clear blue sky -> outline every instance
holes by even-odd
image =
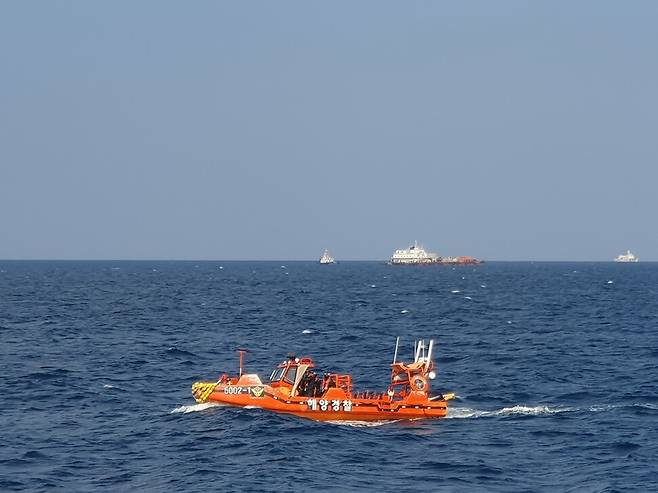
[[[314,259],[327,247],[339,259],[382,259],[414,240],[444,255],[468,254],[492,260],[608,260],[628,248],[645,260],[658,260],[658,2],[482,2],[398,1],[322,2],[4,1],[0,6],[0,259]]]

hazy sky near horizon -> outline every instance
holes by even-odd
[[[658,2],[515,2],[365,1],[361,2],[77,1],[28,2],[15,0],[0,3],[0,259],[315,259],[328,247],[337,259],[383,259],[415,240],[443,255],[471,255],[492,260],[608,260],[629,248],[642,259],[658,261],[658,136]]]

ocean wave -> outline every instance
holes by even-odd
[[[38,371],[27,374],[26,378],[30,379],[43,380],[55,379],[68,376],[74,373],[72,371],[65,368],[52,368],[42,367],[42,371]]]
[[[648,403],[636,403],[632,405],[634,406],[632,407],[640,407],[646,409],[654,410],[658,410],[658,404]]]
[[[638,408],[652,410],[658,410],[658,406],[657,404],[641,402],[636,402],[632,403],[605,404],[593,405],[588,408],[588,411],[593,412],[602,412],[628,408]]]
[[[167,348],[167,354],[182,357],[192,357],[192,358],[196,357],[196,355],[188,351],[180,349],[174,346]]]
[[[188,405],[184,405],[176,408],[171,411],[170,414],[175,414],[180,413],[184,414],[203,411],[210,408],[217,407],[224,407],[224,405],[219,403],[200,403],[202,404]]]
[[[587,408],[586,409],[590,412],[603,412],[612,410],[617,409],[624,406],[624,404],[599,404],[595,405],[592,405]]]

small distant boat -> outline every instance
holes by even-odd
[[[235,376],[223,374],[215,382],[195,382],[192,386],[192,393],[197,403],[209,402],[241,407],[249,406],[279,413],[290,414],[319,421],[381,421],[445,417],[448,412],[448,401],[454,398],[454,393],[434,393],[430,391],[430,381],[436,377],[436,367],[432,359],[433,340],[427,344],[422,340],[415,342],[413,362],[404,363],[397,360],[399,337],[395,347],[390,380],[387,390],[383,392],[354,391],[351,374],[326,373],[319,375],[312,358],[290,355],[274,369],[267,382],[262,382],[257,374],[244,373],[243,368],[245,349],[239,349],[240,359],[239,375]],[[369,359],[371,355],[362,355]]]
[[[616,262],[638,262],[639,258],[634,255],[630,250],[627,250],[627,252],[618,256],[613,260]]]
[[[320,264],[334,264],[336,260],[332,257],[327,249],[326,248],[322,256],[319,261]]]

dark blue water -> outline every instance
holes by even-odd
[[[598,263],[489,263],[481,266],[409,268],[370,263],[342,263],[331,267],[301,262],[259,262],[1,262],[0,267],[0,490],[63,491],[242,491],[246,490],[537,491],[649,491],[658,487],[658,265]],[[358,389],[385,389],[395,338],[402,338],[401,356],[409,357],[414,338],[435,338],[439,373],[434,389],[457,392],[447,420],[402,422],[373,427],[325,424],[258,410],[197,406],[190,395],[190,383],[237,369],[236,347],[250,347],[246,368],[264,375],[291,350],[313,357],[323,369],[352,373]]]

